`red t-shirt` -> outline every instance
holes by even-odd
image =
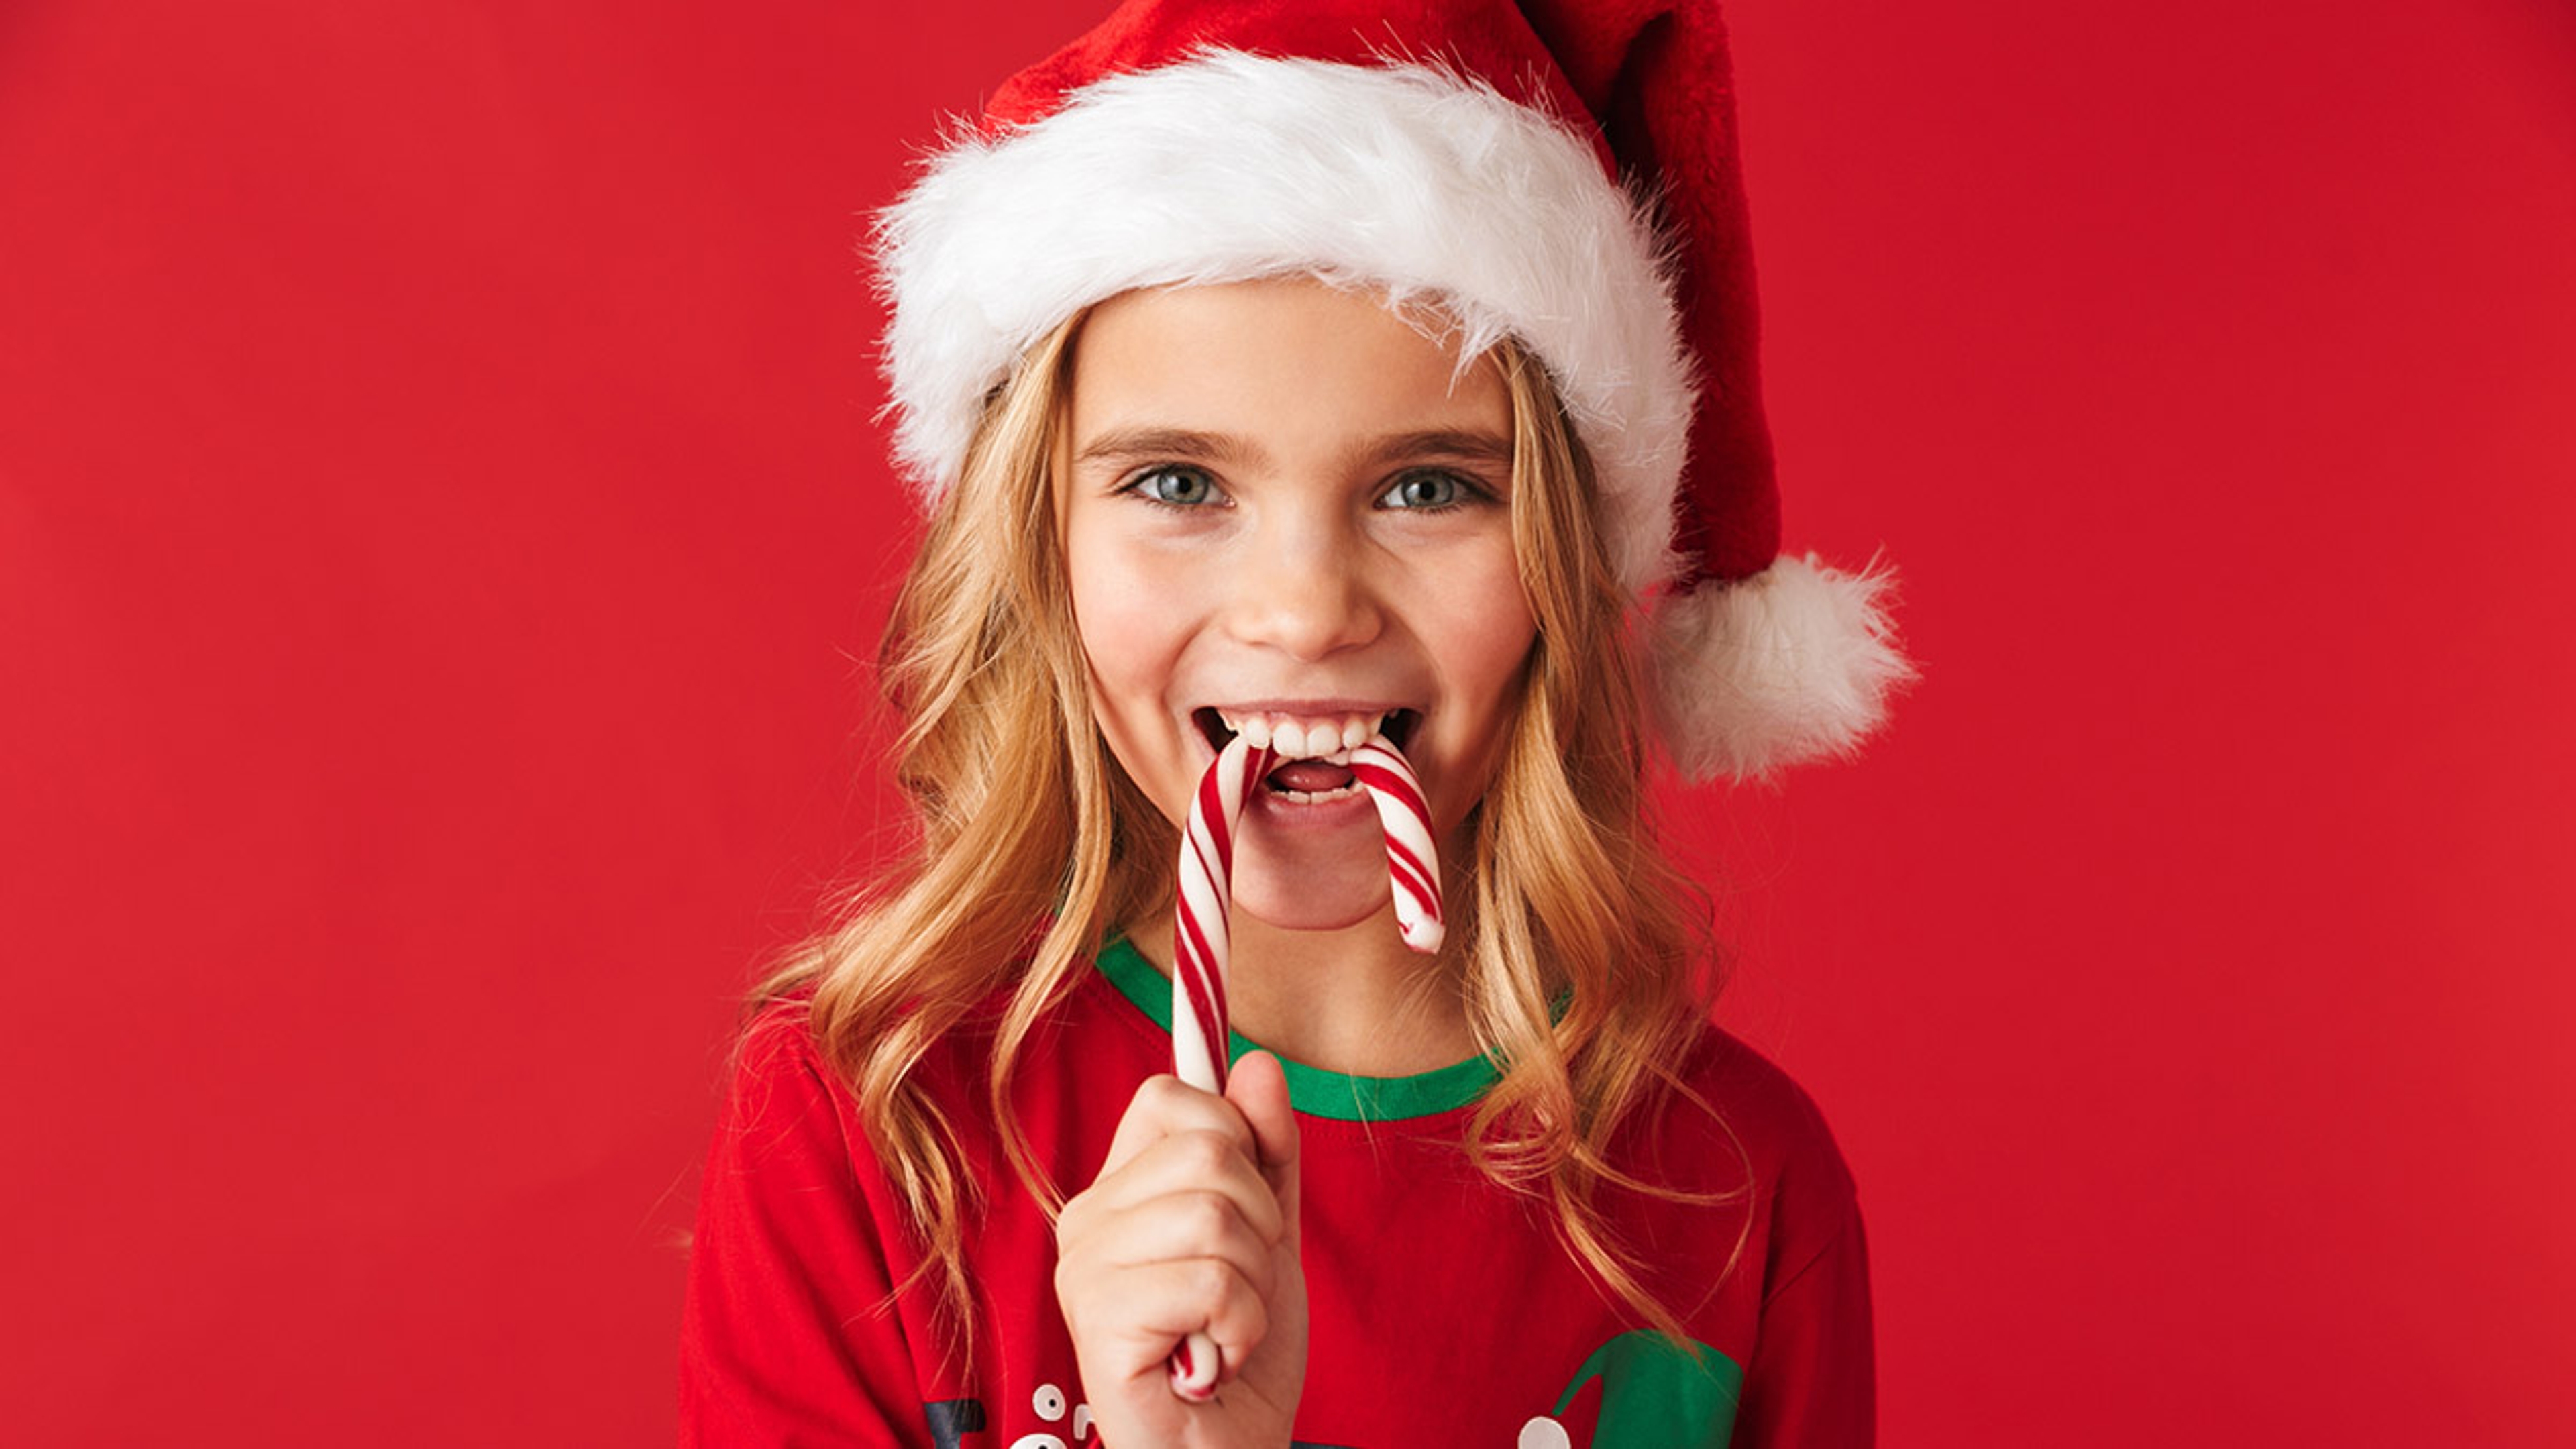
[[[1555,1235],[1545,1205],[1492,1184],[1467,1163],[1460,1143],[1470,1106],[1495,1075],[1482,1058],[1409,1079],[1352,1078],[1287,1064],[1300,1135],[1302,1245],[1310,1298],[1310,1354],[1295,1442],[1358,1449],[1754,1448],[1869,1445],[1874,1421],[1872,1344],[1863,1236],[1850,1176],[1814,1104],[1773,1065],[1712,1027],[1686,1060],[1685,1077],[1722,1115],[1676,1102],[1619,1148],[1624,1166],[1650,1180],[1728,1199],[1691,1205],[1605,1188],[1611,1227],[1706,1354],[1687,1358],[1591,1281]],[[992,1207],[968,1232],[978,1317],[971,1379],[945,1359],[928,1275],[896,1294],[922,1258],[848,1091],[821,1058],[799,1010],[785,1007],[759,1020],[745,1039],[709,1160],[694,1246],[682,1348],[683,1443],[732,1446],[908,1445],[929,1449],[1069,1449],[1097,1443],[1053,1290],[1053,1231],[1005,1164],[986,1113],[979,1041],[963,1031],[924,1060],[920,1079],[958,1132]],[[1117,942],[1029,1044],[1012,1106],[1032,1146],[1067,1193],[1088,1185],[1138,1084],[1170,1066],[1169,983],[1126,944]]]

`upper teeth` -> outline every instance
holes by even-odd
[[[1253,748],[1267,748],[1286,759],[1321,758],[1337,764],[1347,763],[1347,754],[1379,733],[1387,717],[1382,714],[1358,714],[1317,718],[1241,715],[1219,711],[1219,718],[1227,728],[1243,736]]]

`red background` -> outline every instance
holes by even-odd
[[[1090,5],[886,18],[851,5],[18,2],[0,13],[0,857],[8,1000],[0,1018],[0,1424],[30,1445],[664,1442],[685,1228],[735,994],[865,852],[880,809],[861,671],[905,524],[872,426],[874,310],[851,245],[933,123],[1074,31]],[[2576,18],[2538,0],[1938,6],[1738,0],[1734,19],[1791,541],[1850,562],[1887,550],[1926,678],[1865,764],[1691,801],[1744,957],[1728,1016],[1796,1069],[1831,1111],[1864,1185],[1878,1267],[1886,1440],[1901,1446],[2576,1442],[2566,1379],[2576,1360],[2576,972],[2576,645]]]

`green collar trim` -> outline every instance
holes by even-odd
[[[1294,1110],[1309,1116],[1341,1121],[1384,1122],[1436,1115],[1472,1104],[1498,1077],[1497,1067],[1489,1057],[1479,1056],[1425,1073],[1401,1077],[1365,1077],[1334,1073],[1280,1058]],[[1171,982],[1124,937],[1106,942],[1095,958],[1099,970],[1122,994],[1167,1034],[1171,1029]],[[1240,1034],[1229,1032],[1229,1064],[1258,1047]]]

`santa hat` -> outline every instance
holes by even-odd
[[[1888,577],[1779,555],[1777,493],[1757,387],[1753,296],[1725,43],[1712,0],[1163,0],[1133,0],[1093,32],[1005,84],[978,128],[940,152],[880,226],[896,456],[927,506],[955,485],[984,404],[1027,348],[1081,309],[1136,288],[1308,274],[1440,304],[1471,354],[1508,334],[1544,365],[1593,463],[1612,565],[1650,618],[1654,706],[1667,748],[1685,777],[1752,776],[1809,757],[1847,753],[1880,721],[1887,693],[1910,674],[1883,610]]]

